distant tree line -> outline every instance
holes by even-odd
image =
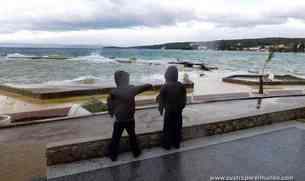
[[[246,39],[224,40],[220,40],[204,42],[177,42],[161,44],[153,45],[142,46],[128,47],[107,47],[110,48],[125,48],[146,49],[168,49],[191,50],[203,49],[222,50],[234,51],[253,50],[267,50],[271,49],[276,52],[305,52],[305,38],[259,38],[257,39]]]
[[[213,47],[217,50],[232,50],[230,51],[239,50],[249,50],[252,48],[257,48],[258,50],[263,49],[272,49],[273,51],[280,52],[304,52],[305,48],[305,39],[301,38],[265,38],[261,39],[250,39],[230,40],[220,40],[215,42],[217,42],[215,47]]]
[[[196,48],[191,45],[193,43],[189,42],[175,42],[173,43],[168,43],[155,45],[139,46],[133,47],[129,47],[129,48],[146,49],[173,49],[188,50],[192,50]]]

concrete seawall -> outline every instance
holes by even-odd
[[[3,91],[20,95],[32,98],[39,99],[53,99],[64,98],[80,96],[87,96],[98,95],[109,94],[113,87],[108,87],[96,85],[74,85],[68,86],[70,85],[62,86],[56,86],[48,85],[29,88],[26,88],[8,85],[0,85],[0,90]],[[157,91],[161,89],[162,84],[157,84],[159,85],[153,85],[153,87],[151,91]],[[186,88],[190,90],[194,89],[194,84],[185,84]]]

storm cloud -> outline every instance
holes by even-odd
[[[163,37],[164,41],[171,40],[175,41],[187,39],[190,35],[202,32],[211,35],[217,32],[223,32],[219,37],[227,37],[227,32],[240,32],[240,30],[251,32],[262,29],[268,31],[268,26],[273,32],[275,27],[287,30],[286,35],[293,35],[302,31],[305,24],[305,2],[302,0],[232,0],[174,0],[138,0],[136,1],[126,0],[28,0],[24,1],[16,0],[1,0],[0,13],[0,42],[12,42],[23,39],[26,41],[40,41],[65,38],[70,40],[70,37],[95,36],[91,33],[102,35],[112,35],[115,37],[123,37],[128,36],[128,32],[132,31],[136,35],[142,34],[143,39],[153,39]],[[260,35],[248,34],[248,37]],[[178,35],[185,34],[185,37]],[[163,36],[169,37],[166,40]]]
[[[0,21],[1,25],[0,32],[9,32],[21,30],[65,31],[91,29],[123,28],[147,26],[148,27],[156,27],[165,25],[174,25],[181,22],[198,21],[202,21],[214,23],[220,26],[237,27],[267,25],[282,24],[288,21],[289,18],[300,19],[304,20],[305,14],[305,7],[295,7],[291,9],[287,9],[263,11],[256,7],[253,12],[243,12],[242,7],[232,7],[228,3],[228,10],[223,10],[220,6],[217,10],[217,4],[211,5],[207,0],[204,8],[199,8],[203,5],[195,1],[189,1],[189,4],[176,5],[175,2],[162,3],[161,1],[154,1],[140,0],[136,1],[116,0],[77,0],[73,1],[69,0],[61,1],[56,0],[50,1],[46,0],[42,1],[29,0],[25,2],[19,1],[11,0],[6,2],[7,6],[1,6],[0,11],[1,16]]]
[[[23,30],[54,31],[69,31],[73,30],[96,29],[119,28],[137,27],[141,26],[154,27],[165,25],[173,25],[180,22],[185,22],[198,19],[196,16],[191,10],[182,8],[170,8],[160,4],[147,1],[134,1],[112,0],[96,1],[79,0],[62,3],[62,2],[46,4],[35,3],[32,7],[24,8],[20,11],[17,11],[19,7],[14,7],[15,11],[7,11],[7,14],[1,12],[0,14],[4,14],[0,20],[1,25],[0,30],[3,32]],[[17,2],[15,6],[19,6]]]

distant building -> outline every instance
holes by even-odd
[[[282,48],[287,48],[286,45],[282,44],[280,44],[276,46],[278,47],[276,48],[284,49]]]
[[[305,50],[305,44],[302,42],[298,44],[297,47],[297,51],[299,51],[304,52]]]
[[[206,50],[209,49],[205,46],[198,46],[198,50]]]
[[[252,47],[248,48],[250,51],[260,51],[261,49],[261,47]]]

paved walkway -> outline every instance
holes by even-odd
[[[214,176],[289,176],[286,178],[293,180],[300,181],[305,179],[305,169],[304,165],[305,161],[305,147],[304,143],[305,135],[305,129],[304,124],[296,123],[301,126],[292,127],[285,123],[281,126],[278,125],[241,131],[220,136],[214,136],[209,138],[210,143],[212,139],[214,144],[204,146],[204,142],[196,142],[202,147],[193,148],[186,150],[181,149],[174,153],[131,162],[119,165],[76,174],[49,179],[51,181],[96,181],[100,180],[115,181],[138,181],[142,180],[149,181],[169,180],[182,181],[195,181],[208,180]],[[77,170],[87,169],[89,165],[82,165],[84,161],[78,164]],[[64,172],[64,166],[56,166],[58,170]],[[218,144],[216,140],[227,140],[219,143]],[[254,135],[249,137],[249,133]],[[233,140],[232,137],[238,137]],[[69,170],[69,166],[65,169]],[[93,162],[98,164],[98,161]]]
[[[62,121],[18,127],[14,128],[0,129],[0,143],[50,143],[75,140],[86,138],[107,138],[111,137],[113,120],[107,115],[102,115],[98,116],[94,116],[86,118],[70,119]],[[305,97],[289,97],[285,98],[277,98],[263,99],[259,110],[257,108],[258,100],[247,100],[237,101],[219,102],[202,104],[188,105],[184,112],[184,126],[200,124],[225,120],[260,114],[265,113],[297,108],[305,106]],[[137,111],[136,116],[136,132],[141,133],[153,131],[157,131],[162,129],[162,118],[159,114],[156,108],[152,109]]]

